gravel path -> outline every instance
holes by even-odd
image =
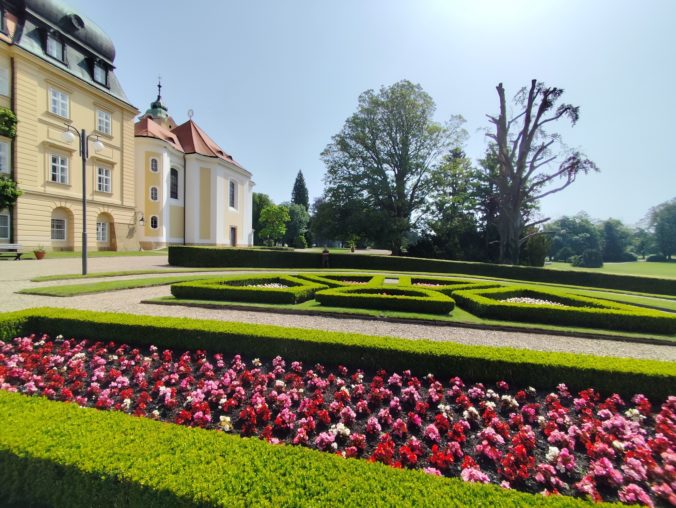
[[[77,273],[80,268],[80,259],[61,259],[41,261],[0,262],[0,310],[7,311],[41,306],[45,306],[175,317],[183,317],[264,324],[311,329],[361,333],[371,335],[455,342],[472,345],[506,346],[546,351],[558,351],[584,353],[595,355],[676,361],[676,347],[570,337],[553,336],[533,333],[482,330],[445,326],[392,323],[381,321],[336,318],[319,316],[304,316],[245,311],[204,309],[188,307],[141,304],[141,300],[171,295],[168,286],[135,289],[65,298],[19,295],[14,292],[27,287],[43,287],[48,283],[33,283],[28,279],[40,275],[63,273]],[[101,271],[153,269],[170,269],[164,256],[142,257],[91,258],[90,263],[90,273]],[[86,281],[78,280],[49,283],[58,284],[82,283]]]

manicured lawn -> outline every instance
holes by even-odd
[[[594,272],[601,272],[625,275],[646,276],[676,279],[676,262],[654,262],[636,261],[638,262],[614,263],[604,263],[603,268],[582,268],[574,267],[568,263],[555,262],[550,264],[545,265],[545,268],[556,270],[568,270]]]
[[[204,279],[210,277],[194,275],[192,276],[180,276],[149,278],[120,280],[107,281],[85,284],[79,284],[55,286],[40,288],[30,288],[19,291],[19,293],[46,296],[66,297],[73,296],[136,288],[158,286],[193,280]]]

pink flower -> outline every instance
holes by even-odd
[[[612,486],[619,487],[623,482],[623,478],[621,473],[613,467],[613,465],[608,458],[604,457],[590,463],[590,473],[595,477],[597,481],[604,481]]]
[[[463,481],[467,482],[488,483],[490,482],[490,478],[478,468],[467,468],[462,470],[460,475]]]
[[[625,486],[618,492],[618,496],[621,501],[628,504],[632,504],[639,503],[650,507],[654,506],[648,494],[639,486],[633,483]]]
[[[427,467],[422,470],[425,472],[425,473],[436,476],[442,476],[442,474],[438,469],[431,467]]]
[[[430,441],[436,443],[440,443],[441,437],[439,431],[434,424],[429,424],[424,431],[424,437]]]
[[[382,429],[380,424],[376,418],[372,416],[367,421],[366,427],[365,429],[367,434],[378,434],[380,433]]]
[[[321,432],[315,439],[315,444],[319,450],[325,450],[331,446],[335,441],[335,435],[327,432]]]

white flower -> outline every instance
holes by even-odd
[[[252,365],[256,367],[260,367],[262,364],[261,360],[258,358],[254,358],[252,361]]]
[[[222,431],[228,432],[232,430],[233,428],[230,417],[221,415],[219,419],[219,426],[224,430]]]
[[[624,444],[621,442],[617,440],[614,440],[612,443],[613,448],[617,449],[616,450],[621,452],[624,451]]]
[[[157,419],[158,418],[160,417],[160,412],[157,410],[153,410],[151,414],[152,414],[152,417]]]
[[[638,423],[642,422],[645,418],[638,410],[634,408],[630,408],[624,413],[627,418],[633,421]]]
[[[485,397],[489,400],[495,400],[499,399],[499,395],[491,389],[488,389],[485,394]]]
[[[555,462],[558,457],[560,452],[559,448],[551,446],[550,446],[546,455],[546,460],[551,463]]]

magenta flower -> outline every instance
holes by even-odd
[[[628,504],[642,504],[650,507],[654,506],[648,494],[639,486],[634,483],[625,486],[618,492],[618,496],[621,501]]]
[[[424,437],[428,440],[435,443],[440,443],[441,437],[439,431],[434,424],[429,424],[424,431]]]
[[[463,481],[467,482],[486,483],[490,483],[490,478],[477,467],[475,468],[467,468],[462,470],[460,475]]]

